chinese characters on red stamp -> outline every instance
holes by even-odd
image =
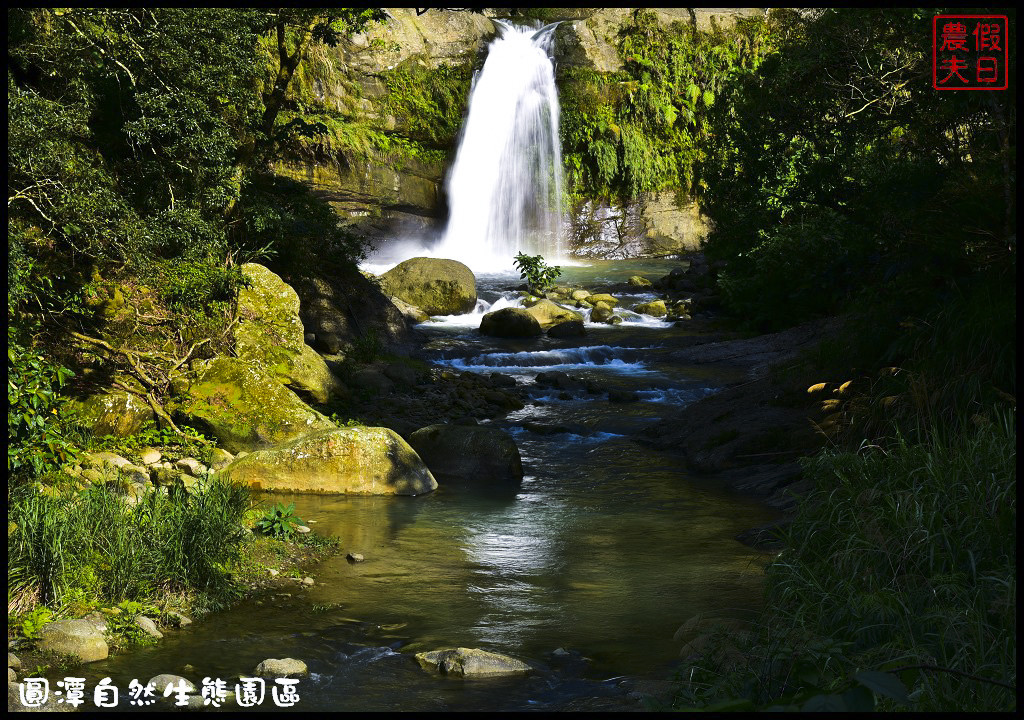
[[[933,18],[933,87],[938,90],[1005,90],[1008,86],[1008,17],[1003,15],[938,15]]]

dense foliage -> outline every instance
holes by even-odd
[[[896,321],[950,297],[955,287],[984,274],[1007,275],[1015,262],[1015,108],[1013,86],[1006,92],[936,92],[931,86],[930,36],[933,11],[902,10],[774,12],[769,26],[778,49],[752,72],[733,75],[719,94],[720,102],[709,120],[713,141],[698,168],[707,185],[702,204],[715,225],[706,247],[710,257],[728,262],[718,282],[730,307],[753,326],[777,327],[819,314],[839,312],[866,286],[870,295],[883,299]]]
[[[112,488],[98,484],[82,492],[69,490],[38,493],[29,485],[14,492],[8,508],[9,604],[15,612],[41,602],[56,610],[69,608],[78,613],[100,604],[147,598],[158,589],[176,591],[203,591],[212,599],[225,600],[232,591],[229,568],[238,560],[245,531],[240,524],[249,505],[247,489],[211,481],[206,491],[197,494],[149,492],[134,506]]]
[[[273,176],[269,165],[289,138],[320,133],[320,126],[303,118],[288,91],[297,70],[313,46],[334,44],[383,16],[379,9],[336,10],[168,8],[59,8],[8,10],[9,223],[8,322],[13,329],[7,370],[20,379],[9,400],[20,410],[8,416],[13,444],[9,464],[41,470],[61,460],[56,391],[69,374],[59,366],[79,367],[83,361],[80,348],[66,340],[70,332],[94,338],[108,331],[132,342],[132,352],[148,351],[146,359],[168,358],[162,375],[206,339],[195,357],[214,351],[231,317],[241,262],[260,258],[286,270],[326,262],[351,263],[364,250],[361,240],[339,229],[334,212],[303,185]],[[102,357],[129,373],[142,367],[115,349]],[[34,360],[44,346],[47,361]],[[45,454],[27,452],[29,448],[46,448]]]
[[[558,80],[562,105],[561,127],[568,187],[577,195],[628,201],[643,193],[665,189],[680,190],[684,195],[700,188],[699,165],[713,142],[709,117],[723,88],[737,73],[758,66],[768,38],[762,18],[740,18],[734,28],[699,31],[682,22],[660,23],[654,11],[636,9],[618,33],[618,52],[624,66],[618,72],[605,74],[574,66],[560,67]]]

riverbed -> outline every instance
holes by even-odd
[[[587,324],[583,338],[507,340],[481,337],[476,331],[483,311],[515,302],[517,276],[478,276],[480,303],[475,313],[422,323],[424,359],[457,372],[498,372],[515,377],[530,397],[526,407],[490,424],[511,433],[520,447],[526,476],[518,488],[446,486],[423,498],[277,495],[271,499],[296,503],[296,513],[318,532],[340,537],[344,551],[313,570],[316,585],[275,591],[166,637],[159,645],[84,667],[89,678],[109,676],[124,690],[133,677],[143,681],[162,672],[185,674],[198,684],[203,677],[236,678],[269,656],[304,659],[313,674],[299,684],[299,709],[368,710],[571,709],[587,702],[625,702],[623,677],[671,679],[681,644],[672,638],[680,624],[700,611],[744,619],[759,608],[765,556],[734,540],[739,531],[777,519],[777,513],[749,499],[727,493],[688,474],[677,457],[636,443],[646,428],[679,406],[701,398],[735,378],[697,367],[678,366],[668,358],[692,332],[685,327],[630,313],[621,325]],[[455,646],[480,648],[515,656],[538,668],[532,676],[502,680],[453,680],[421,670],[412,656],[417,652]],[[661,261],[606,261],[564,269],[560,282],[591,287],[621,282],[634,273],[656,278],[678,264]],[[637,402],[609,402],[606,392],[562,391],[534,383],[536,374],[554,369],[588,380],[591,386],[637,392]],[[626,308],[656,296],[641,287],[631,294],[618,293]],[[363,554],[365,563],[347,562],[346,552]]]

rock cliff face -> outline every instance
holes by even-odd
[[[635,8],[603,8],[592,10],[565,10],[562,24],[556,33],[556,61],[565,65],[585,67],[602,72],[615,72],[623,66],[616,49],[616,34]],[[764,13],[764,8],[652,8],[661,22],[666,24],[678,21],[689,23],[698,30],[710,30],[716,25],[720,27],[731,26],[737,17],[745,17]],[[552,16],[561,15],[559,9],[553,9]]]
[[[316,48],[303,79],[302,98],[347,124],[378,134],[374,143],[334,148],[317,156],[294,154],[276,164],[277,173],[308,183],[331,203],[345,223],[380,244],[401,236],[426,238],[443,229],[448,213],[443,180],[457,143],[458,126],[426,131],[428,152],[408,152],[407,138],[424,140],[424,123],[443,123],[427,116],[440,111],[450,117],[464,117],[472,70],[482,64],[485,48],[499,31],[495,21],[508,14],[505,10],[489,10],[486,14],[432,9],[419,16],[409,8],[387,8],[388,20],[334,48]],[[677,202],[673,192],[665,192],[619,207],[587,200],[571,210],[565,233],[579,255],[613,257],[659,256],[697,247],[709,228],[693,201]],[[632,8],[545,8],[535,12],[544,23],[560,21],[555,42],[555,66],[585,68],[604,74],[622,68],[616,47],[617,32],[630,15]],[[657,8],[658,19],[666,23],[682,20],[701,30],[732,24],[736,18],[761,13],[761,8]],[[438,77],[451,82],[445,108],[425,108],[412,101],[402,103]],[[520,16],[513,22],[528,22]]]

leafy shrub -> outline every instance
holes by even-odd
[[[531,289],[541,292],[552,286],[561,273],[560,266],[548,266],[540,255],[530,256],[520,252],[515,259],[515,265],[521,272],[521,278],[525,280]]]
[[[52,362],[20,344],[14,326],[8,326],[8,471],[21,474],[30,471],[38,475],[45,471],[57,469],[75,458],[75,449],[71,441],[68,423],[61,414],[59,391],[73,375],[71,371]]]
[[[262,534],[281,539],[290,539],[296,531],[297,526],[302,525],[302,520],[294,515],[294,502],[285,507],[282,503],[278,503],[273,507],[267,510],[264,515],[256,524],[255,529]]]
[[[360,363],[371,363],[380,358],[384,351],[384,346],[376,330],[371,329],[354,339],[349,350],[346,354],[346,359],[350,359]]]

